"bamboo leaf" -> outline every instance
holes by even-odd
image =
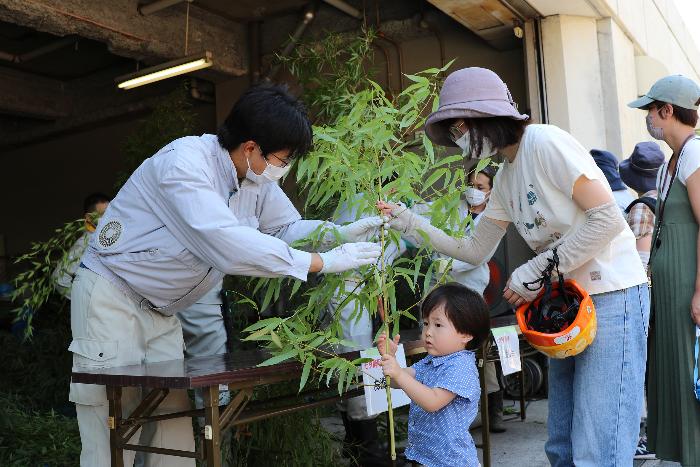
[[[281,341],[279,337],[274,331],[270,331],[270,336],[272,341],[278,348],[282,348],[283,346]]]
[[[269,366],[277,364],[289,359],[296,355],[296,350],[291,350],[278,355],[276,355],[270,358],[257,365],[258,367]]]
[[[307,382],[312,365],[313,361],[313,357],[307,357],[305,361],[301,376],[299,387],[299,393],[303,389]]]

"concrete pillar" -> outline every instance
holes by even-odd
[[[623,160],[630,155],[635,144],[640,141],[649,139],[638,110],[630,109],[626,104],[637,98],[634,45],[612,18],[605,18],[597,21],[604,115],[605,119],[605,135],[607,143],[607,149]]]
[[[606,147],[606,125],[603,101],[596,19],[592,18],[577,16],[556,15],[545,18],[542,22],[542,42],[549,122],[568,131],[588,149]]]

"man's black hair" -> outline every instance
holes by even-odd
[[[428,294],[421,306],[421,315],[423,319],[427,319],[433,310],[443,305],[447,317],[459,333],[472,335],[473,339],[467,343],[466,350],[477,350],[489,336],[490,328],[490,317],[488,306],[481,295],[475,291],[459,283],[451,282],[436,288]]]
[[[237,101],[217,133],[219,144],[228,151],[233,150],[246,141],[254,141],[259,145],[264,155],[286,149],[290,150],[290,158],[301,156],[310,151],[312,144],[312,128],[305,108],[301,101],[290,94],[286,86],[267,84],[263,84],[251,88],[244,93]]]
[[[110,198],[104,193],[97,192],[89,195],[84,199],[83,204],[83,214],[93,213],[96,210],[97,204],[110,202]]]

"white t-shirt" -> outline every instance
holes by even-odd
[[[687,184],[687,180],[700,166],[700,138],[695,137],[686,143],[681,152],[677,165],[677,178],[676,182],[681,182],[685,187]],[[672,174],[666,175],[668,168],[668,161],[666,161],[657,174],[657,186],[660,200],[666,198]]]
[[[585,212],[578,207],[572,198],[574,184],[582,176],[592,179],[605,180],[604,176],[588,152],[571,135],[555,126],[532,124],[526,128],[513,164],[506,161],[496,175],[490,199],[483,216],[502,221],[513,222],[519,233],[529,246],[538,254],[558,245],[584,223],[586,218]],[[611,243],[589,261],[577,269],[566,274],[566,278],[573,279],[591,294],[596,294],[618,290],[645,283],[646,278],[642,264],[636,249],[634,236],[625,222],[625,229],[613,239]]]

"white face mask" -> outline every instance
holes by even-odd
[[[248,168],[246,172],[246,178],[254,183],[259,184],[271,182],[276,182],[289,172],[291,165],[283,167],[274,166],[265,160],[266,166],[262,174],[257,174],[251,169],[249,158],[247,160]]]
[[[467,158],[472,158],[472,144],[469,131],[466,131],[461,137],[454,141],[463,151],[463,156]],[[497,151],[493,148],[490,141],[484,137],[482,147],[482,152],[476,156],[478,160],[486,158],[491,157],[496,154]]]
[[[471,206],[479,206],[485,203],[487,198],[487,194],[480,190],[472,187],[468,187],[465,192],[465,196],[467,203]]]

